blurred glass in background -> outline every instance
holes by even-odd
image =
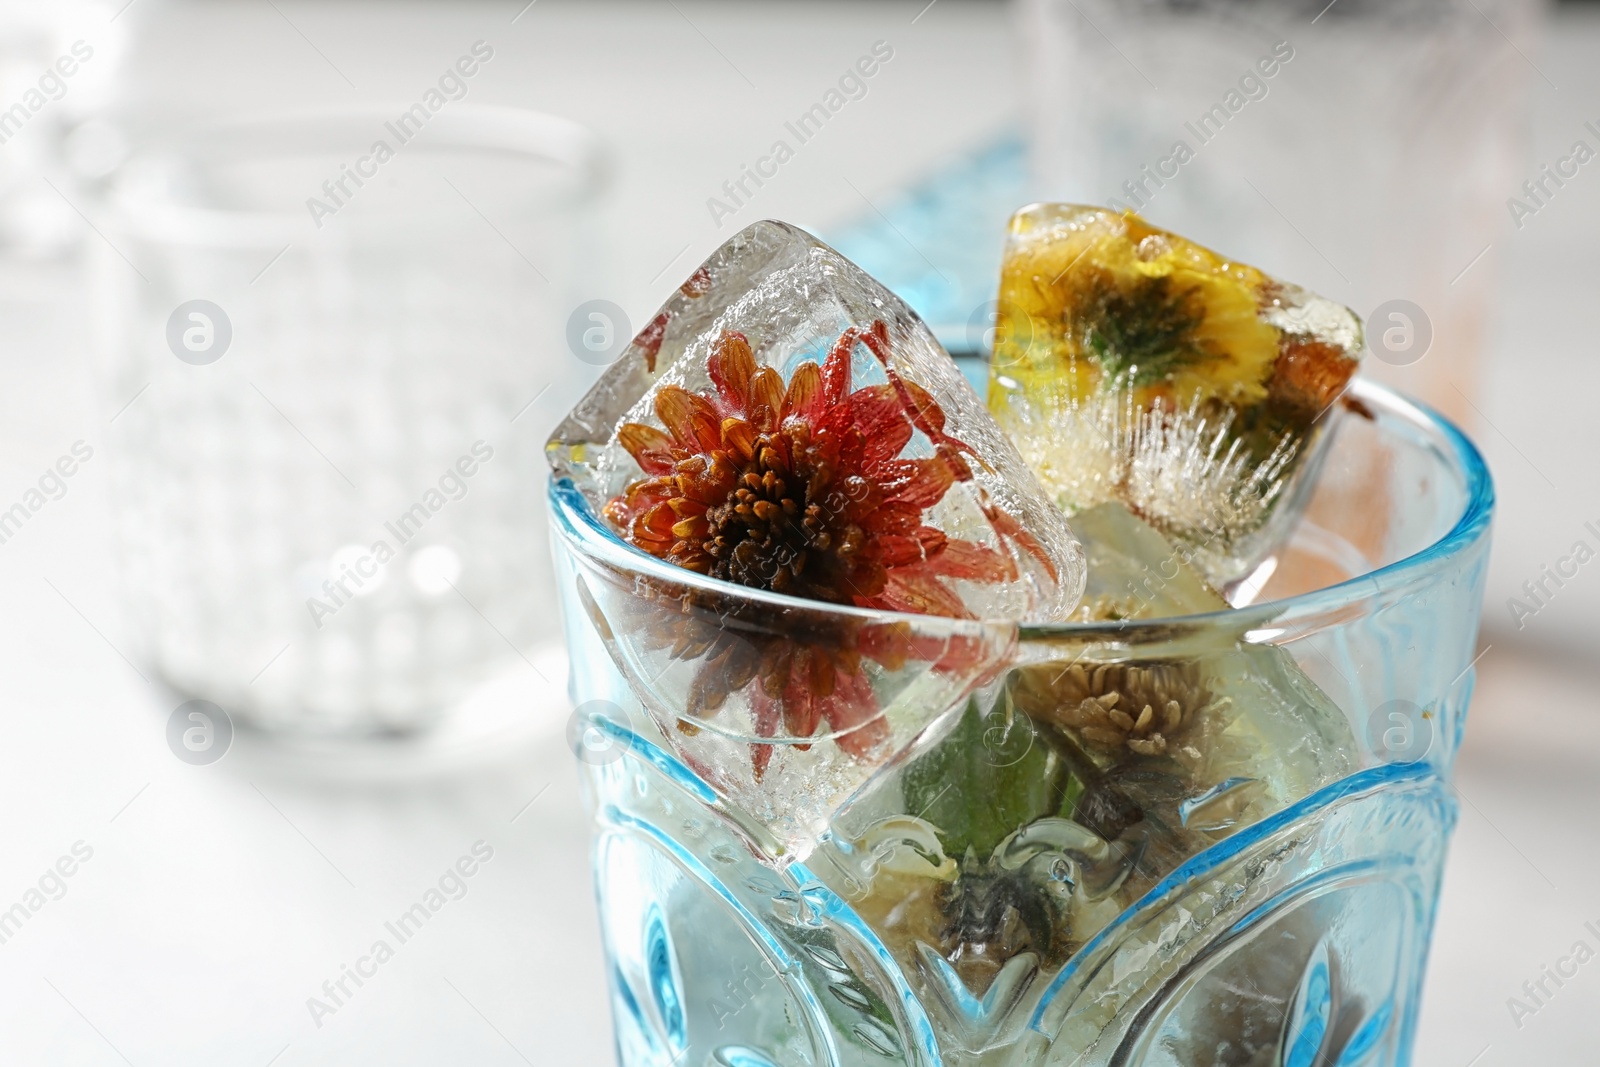
[[[1527,122],[1527,87],[1538,74],[1530,59],[1541,0],[1019,0],[1022,35],[1029,53],[1034,180],[1042,197],[1130,207],[1159,224],[1338,299],[1365,316],[1385,310],[1369,327],[1367,374],[1393,383],[1466,422],[1494,284],[1490,264],[1479,262],[1503,218],[1503,191],[1513,187]],[[1388,349],[1374,346],[1374,332],[1390,331]]]
[[[124,0],[0,0],[0,254],[27,259],[60,255],[78,246],[85,229],[67,197],[73,194],[76,163],[99,169],[104,132],[94,120],[110,99],[125,46],[127,24],[115,17]]]
[[[595,138],[576,124],[540,113],[451,102],[436,111],[408,104],[257,119],[201,128],[138,151],[106,189],[107,238],[90,248],[105,409],[121,442],[114,452],[117,537],[132,630],[144,659],[178,693],[215,702],[245,724],[303,739],[406,737],[437,728],[485,687],[515,677],[538,685],[540,647],[556,639],[543,519],[541,441],[516,423],[571,368],[562,340],[601,171]],[[515,697],[498,700],[484,730],[502,729],[531,705]]]

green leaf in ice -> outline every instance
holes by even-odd
[[[934,824],[946,854],[959,860],[971,848],[982,861],[1009,835],[1038,818],[1070,811],[1072,776],[1052,744],[1029,717],[1013,709],[1008,690],[1003,690],[999,703],[986,715],[972,699],[954,730],[907,769],[904,782],[907,811]]]

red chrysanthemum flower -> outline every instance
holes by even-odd
[[[928,393],[891,370],[889,383],[850,390],[852,348],[862,342],[884,359],[888,332],[880,321],[872,331],[846,330],[822,365],[802,363],[785,388],[776,370],[756,366],[750,346],[740,333],[723,333],[707,363],[717,396],[699,396],[673,384],[660,389],[654,407],[666,431],[635,423],[623,425],[617,437],[649,477],[635,483],[606,510],[631,543],[660,558],[716,579],[832,603],[966,617],[965,605],[940,579],[951,577],[997,581],[1016,577],[1010,559],[988,547],[951,538],[921,520],[955,482],[971,479],[965,445],[944,433],[944,413]],[[936,455],[918,459],[898,458],[918,428],[934,443]]]
[[[971,480],[970,448],[944,432],[945,414],[931,395],[889,366],[889,329],[881,320],[868,329],[846,329],[821,364],[804,362],[785,385],[775,369],[758,366],[745,336],[725,331],[716,342],[707,367],[716,395],[700,395],[671,384],[658,391],[654,408],[665,430],[630,422],[617,437],[646,474],[606,507],[605,514],[632,544],[663,560],[722,581],[829,603],[964,618],[972,617],[947,579],[1004,582],[1018,577],[1013,559],[989,546],[949,536],[923,519],[956,482]],[[910,659],[949,659],[949,649],[922,649],[903,627],[862,626],[845,633],[798,633],[764,637],[726,625],[716,637],[673,638],[676,656],[692,651],[705,657],[694,691],[701,711],[714,711],[732,693],[759,679],[750,696],[758,736],[775,737],[780,722],[792,737],[809,737],[825,719],[846,751],[865,756],[887,735],[870,685],[860,670],[863,656],[893,669]],[[861,343],[882,363],[888,382],[851,389],[852,357]],[[999,530],[1033,552],[1038,546],[1008,515],[984,508]],[[917,459],[900,456],[918,430],[933,445],[933,455]],[[770,746],[756,745],[758,775],[771,757]],[[723,620],[738,615],[737,606],[716,605]]]

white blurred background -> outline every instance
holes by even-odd
[[[539,324],[498,337],[506,352],[479,371],[488,414],[464,402],[414,456],[415,471],[442,471],[485,430],[506,460],[462,499],[498,501],[505,559],[541,542],[537,455],[550,426],[599,369],[575,357],[561,334],[565,312],[583,300],[611,300],[636,328],[694,265],[742,223],[777,216],[825,234],[895,216],[905,189],[973,151],[1038,124],[1028,14],[1003,3],[595,2],[349,3],[38,0],[0,4],[0,509],[22,504],[26,517],[0,529],[0,715],[0,910],[19,900],[77,846],[72,877],[0,945],[0,1064],[605,1064],[611,1055],[604,975],[590,898],[585,825],[566,739],[565,666],[545,578],[472,588],[477,554],[393,576],[426,624],[389,650],[402,661],[447,640],[484,652],[448,723],[429,739],[395,728],[370,741],[269,742],[242,727],[224,760],[196,767],[174,757],[167,720],[185,698],[150,660],[163,620],[195,609],[201,631],[247,632],[246,607],[203,587],[152,614],[129,609],[121,590],[149,578],[127,550],[128,484],[140,456],[193,448],[201,474],[241,472],[226,488],[241,534],[322,521],[369,450],[340,414],[394,402],[379,382],[359,378],[354,404],[305,350],[274,350],[255,326],[279,322],[258,285],[342,260],[336,219],[304,228],[235,277],[212,272],[236,331],[229,351],[203,368],[166,356],[160,321],[141,318],[152,286],[212,300],[205,258],[175,269],[123,237],[130,222],[106,202],[119,165],[192,123],[272,112],[412,103],[479,41],[492,48],[459,103],[537,109],[592,130],[606,162],[559,218],[579,229],[565,252],[506,222],[474,167],[457,170],[461,239],[517,253],[479,283]],[[1594,297],[1600,163],[1585,164],[1518,228],[1504,202],[1582,139],[1600,148],[1600,10],[1570,4],[1493,44],[1493,63],[1521,73],[1513,134],[1487,166],[1511,182],[1484,192],[1469,223],[1488,246],[1468,267],[1484,332],[1473,360],[1444,345],[1391,376],[1460,417],[1491,459],[1500,499],[1476,704],[1461,767],[1462,818],[1449,871],[1416,1057],[1426,1067],[1593,1062],[1600,969],[1583,969],[1536,1016],[1514,1023],[1506,1002],[1600,919],[1600,869],[1587,816],[1600,798],[1600,562],[1587,563],[1532,605],[1524,589],[1582,540],[1600,548]],[[493,850],[463,892],[333,1015],[314,1020],[306,1005],[478,841]],[[867,88],[727,219],[706,205],[878,40],[894,50]],[[1270,235],[1313,265],[1262,263],[1370,312],[1373,295],[1316,262],[1342,235],[1261,211],[1292,229]],[[192,435],[194,412],[173,404],[192,371],[210,372],[235,422]],[[204,530],[210,504],[177,486],[154,502],[175,530]],[[359,498],[375,530],[431,485],[432,476]],[[250,701],[313,640],[286,633],[281,660],[268,647],[239,693]],[[161,357],[147,380],[116,363],[119,345]],[[167,192],[202,203],[219,192],[191,173]],[[80,40],[93,51],[70,75],[42,79]],[[1437,189],[1385,188],[1387,203],[1427,205]],[[444,391],[421,389],[413,426],[444,409]],[[283,473],[274,497],[252,479],[262,462]],[[1308,24],[1296,44],[1310,65],[1321,24]],[[1394,247],[1442,236],[1408,233],[1400,213]],[[263,426],[259,455],[238,443]],[[1193,166],[1226,167],[1221,149]]]

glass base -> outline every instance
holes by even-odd
[[[415,782],[419,779],[469,772],[490,763],[506,760],[559,731],[567,718],[565,651],[561,644],[548,644],[528,653],[534,669],[519,661],[488,679],[430,721],[425,728],[405,732],[319,735],[253,728],[248,721],[236,721],[228,759],[281,777],[345,783]]]

